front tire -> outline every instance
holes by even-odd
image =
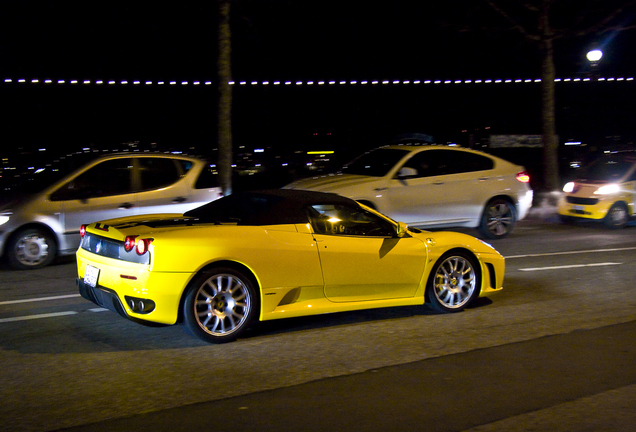
[[[183,308],[183,316],[186,327],[192,334],[207,342],[220,343],[234,341],[244,333],[259,311],[260,299],[251,278],[242,272],[231,268],[216,268],[212,270],[204,272],[193,279],[188,289]]]
[[[57,245],[53,237],[47,232],[39,228],[28,228],[20,231],[13,235],[7,246],[6,250],[9,264],[15,269],[24,270],[28,270],[41,268],[51,263],[57,254]]]
[[[612,229],[619,229],[625,227],[629,221],[629,214],[627,206],[624,204],[619,202],[612,205],[608,212],[603,221],[607,228]]]
[[[514,205],[504,199],[498,198],[488,202],[483,213],[479,229],[482,235],[489,239],[505,238],[512,230],[516,221],[516,214]]]
[[[479,294],[481,289],[481,275],[480,268],[475,259],[464,251],[456,251],[445,254],[437,261],[429,278],[426,291],[427,302],[435,309],[442,312],[459,312],[469,305]]]

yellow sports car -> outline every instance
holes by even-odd
[[[184,323],[191,333],[208,342],[227,342],[238,338],[254,320],[265,320],[363,309],[428,303],[442,312],[461,311],[476,298],[501,289],[504,276],[504,258],[490,245],[468,235],[449,232],[428,232],[410,228],[350,199],[329,193],[281,189],[233,194],[183,214],[145,215],[108,220],[82,226],[82,240],[77,253],[79,291],[84,298],[134,321],[165,324]]]

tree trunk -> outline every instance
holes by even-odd
[[[548,9],[544,0],[544,6],[541,11],[540,18],[540,26],[542,38],[540,47],[542,60],[541,73],[542,109],[542,129],[543,151],[544,173],[544,186],[547,191],[556,191],[560,190],[560,184],[558,158],[558,138],[556,134],[555,105],[555,70],[553,54],[553,36],[548,21]]]
[[[231,80],[231,41],[230,18],[230,0],[219,0],[219,17],[218,40],[219,46],[217,71],[218,79],[218,89],[219,93],[218,102],[218,155],[217,166],[219,174],[219,182],[224,194],[229,196],[232,192],[232,124],[231,120],[232,98],[232,89],[229,83]]]

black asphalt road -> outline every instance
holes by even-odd
[[[89,432],[108,431],[226,431],[230,432],[249,431],[276,432],[321,431],[484,431],[633,431],[636,426],[635,388],[636,376],[636,320],[627,323],[574,332],[451,355],[283,388],[112,420],[64,430]],[[214,379],[209,384],[214,391]]]

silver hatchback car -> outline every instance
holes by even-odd
[[[162,213],[182,213],[221,197],[222,192],[216,181],[215,172],[201,159],[181,155],[140,153],[123,153],[99,157],[38,193],[27,198],[18,205],[0,210],[0,256],[5,256],[11,266],[17,269],[34,269],[48,265],[56,256],[72,254],[77,250],[80,238],[79,231],[81,225],[99,220],[139,214]]]

